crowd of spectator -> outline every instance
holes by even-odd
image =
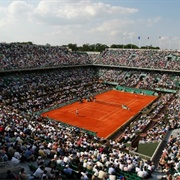
[[[77,52],[73,52],[69,49],[65,47],[57,46],[42,45],[15,43],[8,44],[6,43],[0,43],[0,70],[8,70],[30,68],[37,68],[54,67],[68,65],[81,65],[94,64],[111,65],[132,67],[141,68],[157,69],[176,70],[180,70],[180,66],[179,55],[177,51],[148,50],[116,49],[107,49],[103,52],[99,54],[95,53]]]
[[[163,151],[161,157],[159,161],[159,165],[163,172],[176,176],[180,178],[180,139],[180,135],[178,132],[177,135],[171,135],[166,146]],[[165,126],[165,125],[169,127],[171,129],[180,129],[180,120],[179,122],[180,117],[178,116],[180,116],[179,111],[180,113],[180,91],[176,96],[170,103],[164,115],[166,118],[166,120],[164,121],[160,121],[161,123],[161,127]]]
[[[129,143],[131,144],[133,140],[139,132],[144,132],[144,130],[150,123],[154,121],[153,126],[150,126],[146,132],[146,136],[142,136],[139,141],[140,144],[151,143],[156,143],[154,142],[160,143],[164,140],[166,133],[170,131],[171,130],[180,129],[180,116],[179,112],[180,108],[180,92],[175,95],[175,96],[171,94],[166,94],[160,97],[156,103],[156,105],[153,110],[149,115],[144,114],[140,116],[137,120],[133,122],[125,129],[122,137],[121,138],[120,142]],[[180,166],[179,162],[180,158],[180,151],[179,136],[180,138],[179,132],[177,136],[175,136],[171,135],[170,139],[168,141],[167,145],[163,151],[161,157],[159,161],[159,166],[162,171],[163,172],[167,174],[167,177],[175,178],[175,179],[180,176]]]
[[[89,59],[87,53],[80,53],[72,52],[66,48],[65,47],[53,46],[46,46],[30,44],[24,44],[14,43],[8,44],[4,43],[0,43],[0,69],[3,70],[23,69],[26,68],[38,68],[53,67],[65,65],[75,65],[92,64],[92,63]]]
[[[72,69],[54,70],[42,72],[23,73],[19,73],[2,76],[0,84],[0,88],[2,93],[0,99],[3,103],[12,105],[14,108],[18,108],[22,111],[28,111],[33,112],[53,106],[64,103],[81,98],[85,97],[91,94],[97,93],[109,87],[105,84],[99,82],[97,78],[93,69],[91,68],[74,68]]]
[[[31,174],[29,178],[36,179],[36,178],[41,179],[45,173],[49,179],[60,179],[66,175],[67,180],[69,178],[90,179],[88,178],[96,179],[95,175],[101,179],[107,179],[111,176],[115,176],[114,179],[118,176],[122,176],[126,172],[130,174],[132,172],[136,174],[140,177],[149,177],[154,170],[155,166],[151,161],[144,161],[138,156],[132,155],[128,153],[127,148],[123,143],[119,143],[114,141],[96,137],[83,132],[77,127],[65,126],[60,123],[49,120],[39,116],[30,114],[25,116],[19,110],[9,106],[1,106],[1,112],[0,123],[1,127],[0,140],[0,155],[1,161],[5,162],[9,161],[13,164],[16,165],[22,162],[32,162],[36,161],[37,165],[34,170],[33,174]],[[74,170],[74,166],[76,166],[77,170]]]
[[[49,178],[62,177],[64,174],[67,177],[75,176],[79,178],[83,178],[88,179],[90,175],[95,179],[95,175],[100,176],[102,171],[106,178],[110,178],[110,176],[120,177],[129,176],[131,171],[139,177],[149,177],[154,170],[154,163],[143,161],[139,156],[135,156],[128,153],[128,149],[124,142],[107,140],[92,136],[82,132],[78,128],[72,127],[67,127],[61,124],[33,114],[36,111],[54,104],[49,103],[48,99],[57,92],[65,92],[65,98],[63,102],[59,100],[55,104],[62,103],[71,100],[71,95],[70,90],[74,89],[73,93],[78,98],[80,94],[85,95],[106,89],[107,87],[103,84],[93,80],[97,78],[92,68],[74,68],[70,70],[55,70],[48,72],[38,72],[3,75],[1,79],[1,88],[2,92],[1,99],[1,116],[0,120],[1,128],[1,159],[4,161],[10,161],[14,164],[18,164],[22,161],[39,161],[39,157],[48,160],[38,166],[36,170],[39,172],[39,167],[41,170],[41,176],[46,172],[45,169],[52,169],[51,173],[49,174]],[[177,115],[179,107],[179,96],[177,93],[177,97],[171,102],[167,112],[170,117],[168,118],[170,123],[163,125],[163,117],[159,118],[155,127],[149,131],[148,136],[144,139],[144,143],[153,138],[155,131],[159,133],[169,126],[177,125],[170,128],[179,128],[179,119]],[[156,102],[156,107],[152,113],[148,116],[143,116],[135,123],[130,125],[135,129],[125,129],[126,137],[130,131],[131,135],[135,135],[136,131],[144,128],[146,123],[148,124],[160,111],[163,107],[171,98],[173,94],[164,94]],[[41,101],[41,106],[32,105],[30,102],[38,102],[39,97],[45,101]],[[72,166],[75,158],[78,162],[73,164],[78,167],[75,172]],[[156,141],[162,140],[163,137],[156,134]],[[38,176],[36,172],[33,176]],[[89,168],[88,162],[91,164]],[[172,114],[170,110],[174,112]],[[123,174],[127,172],[129,174]],[[31,176],[30,178],[35,178]]]
[[[180,63],[178,53],[177,51],[173,51],[153,50],[147,50],[149,49],[141,50],[136,50],[128,49],[130,50],[124,49],[107,49],[102,53],[100,58],[97,59],[95,63],[98,64],[111,65],[120,66],[135,67],[142,68],[159,69],[176,70],[180,70]]]
[[[179,132],[177,136],[170,135],[172,136],[170,137],[166,147],[164,148],[160,159],[159,164],[160,169],[164,172],[169,176],[172,178],[173,177],[172,174],[176,177],[178,178],[176,179],[180,178],[180,152],[179,148],[180,144],[179,145],[180,139],[180,135]]]
[[[122,70],[116,69],[106,68],[101,67],[98,71],[99,73],[99,77],[102,81],[109,82],[116,82],[118,85],[123,86],[138,88],[143,89],[155,90],[156,88],[169,89],[178,89],[180,85],[180,77],[178,73],[173,73],[175,74],[170,73],[152,72],[148,72],[141,70]]]
[[[84,180],[93,179],[93,180],[100,179],[105,180],[150,178],[155,169],[155,164],[150,160],[143,160],[140,156],[130,154],[130,149],[125,143],[131,143],[136,134],[143,131],[153,120],[157,120],[153,127],[149,128],[146,132],[147,135],[140,139],[140,143],[161,142],[165,134],[170,130],[180,128],[179,114],[180,104],[180,93],[173,94],[169,93],[162,93],[155,103],[153,103],[153,110],[148,114],[142,115],[125,129],[121,140],[111,140],[105,139],[91,135],[77,127],[68,126],[33,113],[57,105],[86,97],[110,88],[111,86],[102,82],[116,82],[120,85],[128,87],[134,87],[153,90],[156,88],[161,88],[177,90],[179,86],[179,75],[175,74],[152,72],[140,70],[123,70],[99,67],[97,68],[87,67],[64,68],[38,71],[12,72],[11,73],[1,74],[0,85],[0,161],[5,162],[10,162],[13,166],[22,163],[36,162],[32,175],[27,175],[23,167],[18,174],[23,179],[71,179],[76,178]],[[75,53],[70,51],[63,47],[40,46],[27,44],[22,45],[17,43],[7,44],[0,43],[0,70],[7,70],[29,68],[37,68],[52,67],[66,65],[86,65],[94,62],[98,64],[115,65],[164,69],[179,70],[180,65],[176,53],[172,51],[138,50],[107,50],[100,55],[88,57],[87,53]],[[179,172],[179,166],[178,162],[180,153],[179,136],[175,137],[172,136],[163,152],[159,164],[163,170],[168,175],[174,172]],[[7,177],[14,179],[12,172],[8,170]]]

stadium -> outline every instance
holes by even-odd
[[[20,176],[26,169],[29,173],[28,179],[40,179],[39,174],[50,179],[129,179],[157,179],[156,173],[162,178],[171,175],[177,178],[180,171],[180,103],[180,57],[178,51],[145,49],[119,49],[107,48],[102,53],[75,52],[65,47],[15,43],[0,43],[0,60],[1,74],[0,87],[1,91],[0,100],[1,105],[0,122],[0,151],[1,177],[5,177],[7,172],[9,176],[13,174]]]

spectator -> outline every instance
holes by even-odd
[[[25,172],[25,169],[23,168],[22,167],[19,173],[19,180],[28,180],[28,176]]]
[[[33,175],[35,178],[36,179],[41,179],[44,173],[44,171],[45,167],[42,165],[40,166],[36,169],[36,170]]]
[[[8,170],[7,173],[6,179],[12,180],[16,180],[17,178],[17,176],[10,170]]]

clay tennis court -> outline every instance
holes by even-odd
[[[96,136],[106,138],[112,134],[118,129],[126,122],[136,115],[140,111],[148,105],[158,97],[154,96],[149,96],[118,91],[119,90],[112,90],[95,96],[96,98],[96,102],[85,102],[81,103],[77,102],[74,103],[42,114],[42,116],[47,116],[52,119],[66,123],[70,125],[76,126],[97,133]],[[124,104],[130,108],[130,110],[126,110],[121,107],[122,104]],[[79,115],[76,115],[76,109],[80,110],[79,111]]]

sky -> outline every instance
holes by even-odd
[[[97,44],[95,43],[105,44],[109,46],[113,44],[134,44],[138,46],[146,46],[150,45],[164,49],[180,49],[180,0],[17,0],[0,0],[0,42],[4,42],[8,43],[15,42],[26,42],[30,41],[35,44],[42,45],[49,44],[53,46],[60,45],[66,45],[70,43],[80,46],[84,44]]]

